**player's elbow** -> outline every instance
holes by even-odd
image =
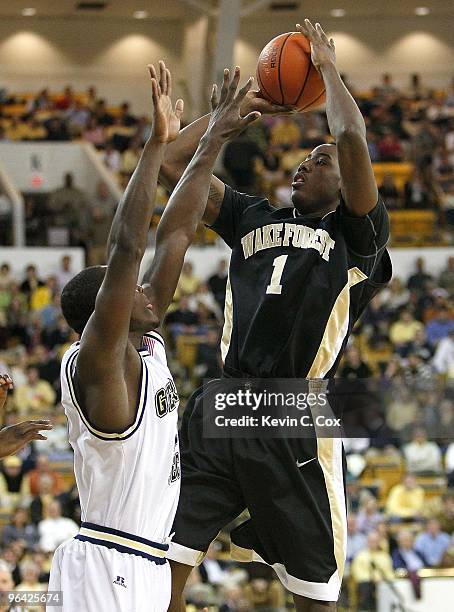
[[[363,120],[362,123],[347,125],[342,126],[336,135],[336,143],[338,147],[350,148],[353,147],[367,145],[366,136],[366,129]]]
[[[145,245],[139,244],[137,238],[130,235],[129,232],[121,231],[112,237],[110,242],[109,257],[110,258],[121,253],[122,257],[135,261],[140,261],[143,257],[145,250]]]

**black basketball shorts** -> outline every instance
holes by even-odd
[[[222,528],[247,509],[251,517],[231,532],[231,555],[234,560],[263,562],[273,567],[282,584],[291,592],[316,600],[337,601],[340,589],[346,553],[346,505],[344,483],[344,459],[341,439],[326,438],[284,439],[211,439],[203,436],[203,415],[202,410],[203,388],[199,388],[190,398],[184,413],[180,437],[182,470],[181,494],[173,529],[174,535],[167,555],[169,559],[193,566],[201,563],[210,544]]]

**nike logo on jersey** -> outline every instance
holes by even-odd
[[[303,249],[316,249],[324,260],[329,261],[330,251],[335,247],[335,242],[326,230],[320,228],[315,229],[302,225],[291,223],[274,223],[263,226],[251,231],[242,238],[241,242],[245,259],[262,250],[277,247],[287,247],[291,246]]]
[[[305,465],[311,462],[316,460],[316,458],[313,458],[303,462],[296,461],[297,468],[300,468]]]

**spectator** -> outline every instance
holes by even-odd
[[[430,518],[435,518],[439,521],[442,531],[449,533],[454,533],[454,487],[446,491],[441,498],[437,497],[429,500],[433,502],[431,507],[429,507],[426,515]],[[453,453],[452,460],[452,469],[454,469],[454,443],[451,444]],[[448,464],[447,466],[447,472],[448,470]]]
[[[1,507],[10,511],[16,506],[27,504],[30,500],[30,492],[29,479],[22,469],[22,462],[20,458],[16,456],[9,456],[4,459],[0,475],[0,501]]]
[[[397,162],[402,160],[404,156],[402,145],[397,136],[390,131],[386,130],[384,134],[378,143],[378,149],[380,156],[380,161],[385,162]]]
[[[454,293],[454,256],[448,258],[447,265],[445,269],[441,272],[439,277],[438,284],[448,292],[448,294],[453,295]]]
[[[367,540],[367,548],[359,552],[352,562],[351,569],[351,575],[357,585],[358,593],[358,609],[363,610],[376,610],[375,584],[384,580],[393,580],[394,574],[392,567],[392,561],[389,553],[380,549],[380,536],[375,530],[369,533]]]
[[[441,452],[438,446],[435,442],[429,442],[427,439],[427,434],[424,428],[416,428],[413,433],[412,441],[403,447],[403,451],[407,466],[408,472],[415,473],[439,473],[441,470]]]
[[[401,432],[405,428],[413,424],[418,410],[419,405],[417,399],[406,384],[399,384],[396,389],[393,389],[392,397],[386,406],[386,422],[395,432]]]
[[[75,97],[71,86],[66,86],[63,91],[63,93],[57,100],[54,105],[57,110],[66,110],[70,108],[75,102]]]
[[[400,278],[396,276],[394,276],[390,283],[380,294],[380,298],[381,302],[389,313],[392,314],[396,312],[401,308],[408,303],[410,294],[403,284]]]
[[[451,537],[451,541],[450,545],[445,551],[441,560],[440,565],[441,568],[450,568],[454,567],[454,532]]]
[[[360,351],[356,346],[352,345],[347,348],[343,366],[340,370],[340,377],[350,379],[358,379],[371,377],[372,372],[368,365],[362,360]]]
[[[16,586],[15,591],[20,592],[47,592],[47,585],[39,582],[40,570],[39,566],[31,560],[24,560],[20,565],[21,582]],[[35,606],[27,606],[27,612],[38,612],[42,611],[42,605],[37,605]]]
[[[208,284],[211,291],[220,308],[223,310],[225,301],[227,278],[228,268],[226,259],[221,259],[218,264],[216,272],[208,279]]]
[[[271,145],[278,145],[281,147],[289,147],[293,144],[299,144],[301,137],[301,132],[297,123],[289,116],[285,116],[278,117],[270,131],[270,141]]]
[[[228,574],[225,565],[218,560],[217,556],[220,549],[220,544],[215,541],[210,544],[204,559],[199,567],[199,571],[202,581],[202,582],[216,585],[220,585],[225,581]]]
[[[55,273],[57,279],[57,283],[59,291],[61,292],[66,284],[72,279],[76,272],[72,268],[72,259],[70,255],[64,255],[60,261],[60,266]]]
[[[48,517],[40,522],[38,526],[40,537],[40,547],[45,552],[52,552],[64,541],[75,536],[78,532],[78,526],[72,519],[66,518],[61,516],[61,506],[59,502],[55,500],[49,504],[48,513]]]
[[[446,533],[441,531],[439,521],[436,519],[429,519],[426,524],[426,529],[418,535],[415,541],[414,549],[426,562],[429,567],[438,567],[445,552],[449,547],[451,543],[451,537]]]
[[[398,532],[397,537],[398,545],[393,551],[392,556],[393,566],[395,570],[402,569],[408,572],[416,572],[424,567],[428,565],[428,564],[423,555],[415,549],[414,538],[410,530],[404,529]]]
[[[0,267],[0,291],[4,291],[8,290],[13,280],[11,272],[11,266],[7,263],[3,263]]]
[[[60,494],[63,488],[63,483],[61,474],[51,469],[48,456],[44,454],[39,454],[36,461],[36,468],[29,472],[30,488],[31,494],[34,496],[38,495],[39,491],[39,483],[41,478],[45,473],[52,481],[52,490],[51,488],[52,495],[56,496]]]
[[[452,329],[445,338],[441,339],[438,343],[432,363],[437,373],[450,378],[454,378],[454,332]]]
[[[355,513],[349,513],[347,517],[347,550],[346,557],[347,563],[351,563],[358,553],[365,549],[367,546],[367,536],[359,531],[357,525],[357,519]]]
[[[27,382],[16,387],[14,398],[14,402],[19,414],[23,416],[50,416],[56,397],[55,391],[47,381],[39,378],[39,371],[35,366],[31,365],[26,368]]]
[[[433,369],[430,363],[426,363],[419,354],[409,353],[407,356],[407,362],[403,369],[404,380],[407,386],[415,390],[429,390],[434,388],[436,382]]]
[[[401,197],[398,189],[395,182],[394,175],[390,173],[384,174],[382,182],[378,189],[380,194],[382,197],[385,204],[388,209],[395,209],[401,207]]]
[[[113,212],[102,208],[99,206],[94,206],[90,212],[90,216],[87,236],[88,256],[89,266],[102,265],[106,263],[106,251],[108,238],[113,218]]]
[[[254,189],[256,180],[256,161],[262,157],[261,150],[255,142],[250,139],[247,131],[228,143],[227,144],[224,151],[223,162],[224,167],[231,177],[233,186],[238,190],[244,192],[249,192]]]
[[[414,289],[419,292],[424,291],[427,283],[433,279],[433,277],[425,271],[425,262],[423,258],[419,257],[416,261],[416,272],[409,277],[407,285],[408,289],[412,290]]]
[[[35,525],[32,524],[29,519],[29,513],[26,508],[16,507],[13,512],[10,523],[4,526],[2,536],[2,542],[3,546],[7,546],[17,540],[22,540],[28,549],[33,550],[39,541],[39,536]]]
[[[422,328],[416,331],[413,341],[410,342],[403,346],[399,347],[399,353],[402,357],[406,358],[411,354],[417,355],[423,362],[429,361],[433,354],[433,348],[427,341],[426,335],[425,328]]]
[[[423,324],[419,321],[415,320],[410,311],[405,309],[401,313],[397,321],[391,325],[389,335],[391,342],[397,347],[399,347],[413,341],[417,332],[424,329]]]
[[[120,172],[121,164],[121,156],[119,152],[114,148],[112,141],[107,141],[105,149],[101,156],[103,162],[112,172],[116,173]]]
[[[97,148],[101,148],[105,144],[106,140],[105,132],[103,127],[99,125],[98,121],[96,117],[91,116],[88,121],[85,129],[82,134],[82,138],[83,140],[92,144]]]
[[[0,560],[0,594],[6,594],[14,590],[14,583],[11,571],[8,565],[4,560]],[[4,605],[0,602],[0,612],[10,612],[11,608],[8,603]]]
[[[177,308],[166,315],[165,322],[174,337],[175,337],[183,333],[194,333],[199,322],[199,316],[189,308],[189,301],[187,296],[183,294],[180,299]]]
[[[177,295],[185,295],[190,296],[196,293],[200,284],[200,280],[195,274],[193,270],[193,265],[189,262],[185,262],[183,266],[179,281],[176,292]]]
[[[432,346],[436,346],[440,341],[448,336],[454,329],[454,321],[451,317],[450,311],[446,308],[441,308],[438,313],[438,315],[427,324],[426,329],[427,337],[428,341]]]
[[[44,286],[44,282],[38,277],[36,266],[32,265],[28,265],[26,269],[26,276],[25,280],[20,284],[20,290],[29,300],[34,290],[35,291],[38,288]]]
[[[417,485],[416,479],[413,474],[407,474],[404,478],[403,483],[394,485],[388,494],[386,506],[386,512],[391,520],[416,520],[422,516],[424,505],[424,489]]]
[[[68,228],[69,234],[68,239],[71,245],[79,246],[87,226],[88,204],[87,198],[84,192],[74,186],[74,179],[72,173],[69,172],[64,175],[64,182],[63,186],[52,193],[47,204],[48,208],[52,215],[51,225],[60,228]]]
[[[196,361],[197,365],[193,373],[201,379],[210,379],[219,378],[222,373],[222,362],[219,347],[219,334],[217,328],[209,328],[205,336],[197,346]]]
[[[404,205],[406,209],[426,209],[430,207],[432,203],[431,201],[430,190],[419,169],[415,168],[409,181],[406,182],[404,186]]]
[[[383,521],[383,515],[379,512],[377,499],[371,495],[362,502],[357,515],[357,527],[360,532],[366,534],[366,535],[376,530],[378,524]]]

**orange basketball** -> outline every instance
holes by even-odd
[[[257,80],[262,96],[275,104],[292,106],[301,111],[307,111],[318,106],[325,101],[325,88],[323,80],[311,62],[310,43],[304,35],[298,32],[289,32],[278,36],[272,40],[265,46],[260,55],[257,66]]]

